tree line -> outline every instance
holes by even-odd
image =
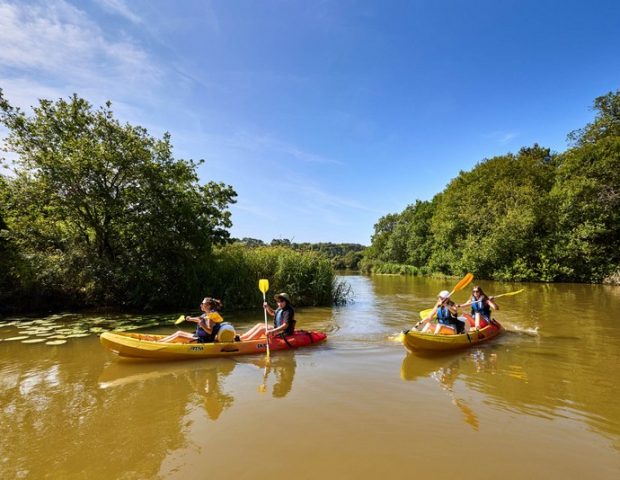
[[[620,89],[594,99],[595,116],[592,122],[568,135],[569,147],[565,152],[557,153],[536,144],[512,153],[483,160],[469,171],[461,171],[444,189],[429,201],[418,200],[399,213],[389,214],[379,219],[374,228],[371,245],[365,253],[361,266],[368,272],[460,275],[468,271],[475,272],[477,277],[501,280],[559,281],[620,283]]]
[[[346,269],[355,270],[359,270],[359,264],[363,257],[363,252],[367,247],[363,245],[354,243],[343,243],[321,242],[314,243],[308,242],[295,243],[288,239],[272,239],[269,245],[274,246],[281,246],[304,252],[318,252],[328,257],[331,261],[333,267],[338,270],[342,270]],[[240,239],[233,239],[233,241],[251,247],[265,246],[269,244],[261,240],[248,237]]]
[[[119,309],[165,309],[193,305],[206,294],[223,296],[236,308],[260,304],[257,278],[269,278],[274,287],[291,292],[299,304],[329,304],[343,300],[346,291],[336,280],[328,258],[311,252],[285,253],[278,249],[242,252],[231,247],[228,229],[232,226],[229,208],[237,196],[232,186],[214,182],[200,183],[197,173],[199,162],[174,158],[169,133],[155,139],[143,127],[120,123],[114,116],[109,103],[97,109],[75,94],[67,100],[40,100],[30,116],[11,105],[0,90],[0,123],[9,130],[3,149],[10,154],[0,171],[0,312],[107,306]],[[288,273],[294,270],[309,285],[303,286]]]

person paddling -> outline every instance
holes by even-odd
[[[222,306],[221,300],[209,297],[205,297],[201,303],[200,308],[204,313],[198,317],[185,316],[185,321],[197,323],[196,332],[192,334],[180,330],[160,340],[160,342],[175,343],[190,343],[194,342],[203,343],[210,343],[214,342],[223,320],[218,311]]]
[[[422,332],[427,332],[431,326],[431,320],[437,315],[438,322],[434,332],[435,336],[439,333],[444,325],[452,329],[457,333],[462,333],[464,330],[464,324],[457,317],[457,309],[455,304],[449,297],[450,292],[444,290],[439,292],[437,302],[431,312],[422,322],[427,324],[423,327]]]
[[[472,296],[466,303],[458,304],[457,307],[463,307],[471,305],[471,313],[474,318],[476,330],[480,328],[480,320],[484,319],[488,325],[491,323],[491,309],[499,310],[499,307],[495,301],[493,296],[489,297],[486,295],[480,286],[475,286],[472,290]]]
[[[264,335],[274,335],[279,334],[288,335],[292,335],[294,331],[296,320],[294,319],[295,313],[294,309],[291,304],[289,295],[286,293],[281,293],[274,296],[278,306],[276,310],[272,309],[267,302],[264,302],[263,307],[268,314],[274,317],[274,327],[265,331],[265,324],[261,323],[257,324],[244,334],[240,336],[241,341],[257,339]]]

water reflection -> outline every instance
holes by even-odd
[[[201,402],[210,420],[217,420],[225,409],[233,405],[234,397],[222,389],[222,381],[234,371],[236,364],[232,359],[224,358],[206,362],[202,361],[188,362],[163,362],[123,360],[116,359],[106,365],[98,380],[98,386],[102,389],[108,389],[133,384],[133,388],[142,388],[144,383],[154,381],[158,383],[171,381],[187,383],[189,387],[188,392],[195,397],[194,402]]]
[[[249,362],[263,371],[262,382],[257,390],[262,393],[267,392],[269,385],[272,385],[271,392],[273,398],[283,398],[292,390],[297,364],[295,358],[295,352],[280,352],[276,355],[272,356],[268,359],[264,357],[253,359]]]
[[[458,357],[452,357],[448,359],[445,357],[426,358],[407,354],[402,363],[401,368],[401,378],[405,380],[413,381],[419,378],[429,377],[438,382],[441,388],[450,398],[452,403],[462,412],[465,422],[477,431],[479,428],[479,420],[477,414],[469,406],[464,399],[457,397],[454,392],[454,385],[459,377]],[[448,364],[442,365],[443,362]]]
[[[466,422],[476,429],[478,422],[475,414],[454,392],[454,385],[457,380],[464,382],[469,388],[483,394],[486,404],[509,413],[516,413],[551,420],[559,418],[582,421],[601,432],[607,432],[613,440],[620,434],[614,411],[618,409],[612,402],[614,387],[603,379],[589,383],[580,381],[578,376],[585,375],[572,364],[566,364],[563,356],[555,352],[552,345],[544,345],[540,351],[538,343],[520,345],[516,348],[506,349],[501,344],[461,352],[447,356],[421,356],[409,353],[403,360],[400,375],[403,380],[412,381],[428,378],[435,380],[450,397],[452,401],[462,412]],[[614,447],[618,449],[616,441]]]

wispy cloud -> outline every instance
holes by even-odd
[[[24,4],[0,0],[0,85],[4,85],[9,97],[31,97],[27,104],[32,104],[39,93],[61,93],[53,96],[65,96],[73,91],[83,92],[96,92],[98,98],[103,91],[108,99],[118,94],[118,98],[127,97],[138,90],[147,91],[157,85],[162,73],[142,48],[128,38],[108,38],[101,29],[86,13],[63,0]]]
[[[325,164],[335,164],[342,165],[340,161],[318,154],[306,150],[290,142],[284,141],[267,134],[260,134],[250,133],[243,131],[238,131],[232,134],[222,137],[211,136],[212,139],[226,147],[257,152],[263,151],[268,152],[276,152],[297,160],[308,163]]]
[[[143,20],[129,8],[129,6],[122,0],[96,0],[99,5],[109,12],[114,13],[123,17],[135,24],[139,24],[143,23]]]
[[[487,139],[503,145],[508,143],[518,136],[517,132],[498,131],[494,131],[483,135],[483,137]]]

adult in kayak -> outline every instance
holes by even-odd
[[[457,306],[449,297],[449,292],[445,290],[438,293],[438,300],[428,317],[422,320],[422,322],[427,324],[423,327],[422,332],[427,332],[431,327],[431,321],[436,314],[438,322],[433,334],[437,335],[442,329],[442,327],[447,327],[455,331],[453,333],[462,333],[464,330],[464,323],[457,318]]]
[[[160,342],[177,343],[189,343],[193,342],[204,343],[210,343],[214,342],[223,320],[218,311],[222,306],[221,300],[209,297],[205,297],[201,303],[200,307],[204,314],[197,317],[186,316],[185,321],[197,323],[196,330],[194,334],[182,331],[178,331],[160,340]]]
[[[463,307],[471,305],[471,313],[474,318],[475,326],[476,330],[480,328],[480,322],[483,318],[489,325],[491,322],[491,309],[499,310],[499,307],[495,301],[493,296],[489,297],[486,295],[480,286],[475,286],[472,290],[472,297],[465,303],[457,305],[457,307]]]
[[[240,340],[253,340],[264,335],[275,335],[279,334],[286,335],[291,335],[294,331],[296,320],[294,319],[295,313],[290,301],[290,296],[286,293],[280,293],[273,296],[278,306],[275,311],[266,301],[263,306],[268,314],[274,317],[274,327],[269,329],[265,330],[265,324],[261,323],[257,324],[244,334],[240,336]]]

